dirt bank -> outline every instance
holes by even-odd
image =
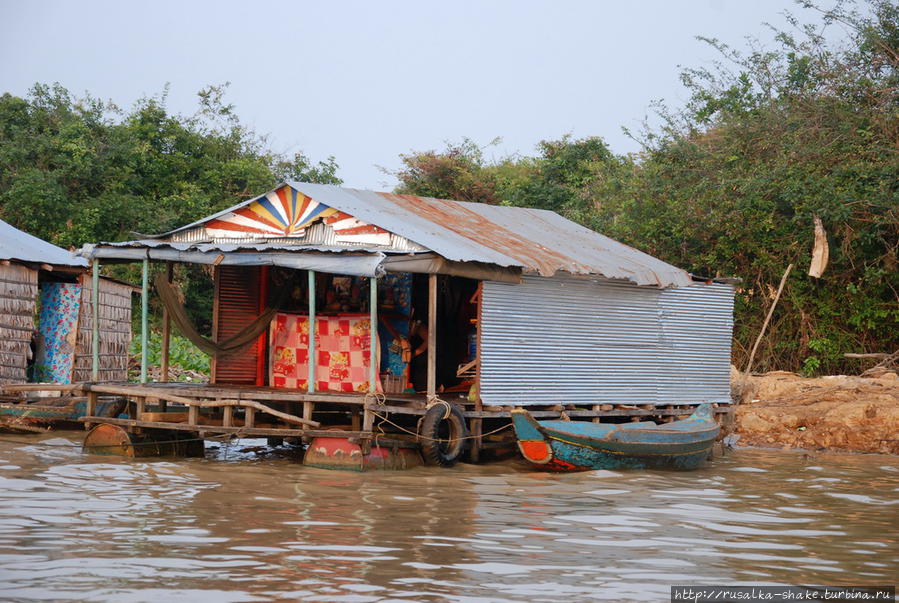
[[[875,378],[839,376],[804,378],[792,373],[779,371],[751,377],[746,381],[736,413],[735,432],[740,435],[739,445],[751,445],[899,454],[899,378],[895,372],[889,372]],[[735,371],[732,377],[735,392],[739,390],[743,377]]]

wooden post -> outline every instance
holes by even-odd
[[[92,263],[92,290],[91,294],[92,298],[92,368],[91,377],[92,381],[99,381],[99,355],[100,349],[99,314],[99,275],[100,267],[99,260],[95,258]]]
[[[255,426],[255,409],[248,406],[245,410],[245,419],[244,426],[251,428]]]
[[[303,403],[303,418],[308,420],[312,420],[312,416],[314,408],[314,403],[308,401]]]
[[[235,407],[229,406],[225,406],[223,409],[223,424],[222,422],[223,427],[231,427],[233,424],[233,408]]]
[[[767,329],[769,323],[780,298],[789,274],[793,267],[793,263],[790,263],[783,274],[774,299],[771,305],[764,321],[760,332],[754,343],[741,380],[736,392],[738,397],[737,404],[741,403],[751,371],[755,355],[758,347]]]
[[[369,279],[370,293],[370,298],[369,302],[370,308],[370,356],[369,379],[369,392],[374,393],[377,389],[376,385],[379,372],[377,352],[378,348],[378,329],[377,298],[377,280],[374,276]]]
[[[482,444],[482,433],[483,419],[480,418],[470,419],[471,433],[473,437],[473,445],[470,454],[470,458],[473,463],[479,462],[479,457]]]
[[[259,335],[256,343],[257,357],[256,375],[255,384],[262,387],[266,384],[266,357],[268,333],[267,331]],[[259,296],[258,311],[260,315],[266,311],[267,307],[269,272],[269,266],[260,266],[258,274],[259,282]]]
[[[142,420],[142,415],[144,414],[146,405],[144,396],[135,397],[135,418],[138,420]]]
[[[312,270],[308,270],[308,306],[309,328],[309,337],[307,365],[308,364],[307,390],[310,394],[315,392],[316,367],[316,355],[315,336],[317,331],[316,324],[316,285],[315,272]]]
[[[476,394],[474,407],[476,411],[482,411],[483,407],[480,388],[481,384],[481,342],[482,330],[481,331],[482,308],[483,282],[479,282],[475,295],[477,307],[476,320],[475,389]],[[472,430],[475,437],[473,441],[474,446],[472,451],[471,458],[472,462],[479,462],[480,452],[483,446],[483,440],[482,436],[483,426],[483,419],[478,419],[472,422]]]
[[[220,292],[221,270],[220,266],[213,266],[213,285],[214,289],[213,294],[212,325],[212,338],[214,342],[219,342],[219,336]],[[210,382],[213,384],[217,383],[217,354],[212,354],[210,360]]]
[[[86,416],[94,416],[98,399],[98,394],[93,392],[88,392],[87,399],[86,408],[85,412]],[[90,431],[92,424],[90,423],[85,423],[85,429]]]
[[[161,351],[161,369],[160,382],[169,382],[170,339],[171,319],[168,310],[164,305],[163,310],[163,317]],[[169,284],[173,279],[173,265],[171,261],[166,261],[166,279]],[[166,401],[162,400],[161,405],[162,411],[165,411]]]
[[[149,259],[144,257],[142,269],[141,313],[141,356],[140,383],[147,383],[148,359],[148,299]]]
[[[194,405],[190,405],[188,409],[188,424],[192,426],[197,425],[198,415],[198,407]]]
[[[378,342],[377,319],[377,280],[374,276],[369,278],[370,297],[369,301],[370,311],[370,329],[369,390],[370,394],[376,392],[376,379],[378,378],[377,355]],[[369,432],[373,430],[374,414],[368,409],[367,404],[363,409],[363,421],[362,430]],[[367,453],[370,442],[366,442],[363,446],[363,452]]]
[[[427,396],[430,398],[436,396],[436,341],[437,319],[437,274],[430,274],[428,284],[428,323],[427,362]]]

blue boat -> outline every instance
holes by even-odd
[[[512,410],[512,419],[521,453],[535,467],[550,471],[570,471],[604,469],[652,469],[659,468],[683,470],[697,469],[707,459],[720,430],[710,404],[700,404],[689,418],[669,423],[637,422],[615,424],[557,420],[553,421],[537,421],[525,409]]]

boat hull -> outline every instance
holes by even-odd
[[[647,423],[615,425],[557,421],[537,422],[525,411],[513,411],[513,418],[520,450],[525,459],[537,468],[549,471],[574,471],[604,469],[658,469],[691,470],[699,468],[708,458],[720,429],[708,408],[701,408],[688,419],[665,425]]]

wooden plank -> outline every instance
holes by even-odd
[[[282,412],[253,400],[227,400],[201,401],[194,399],[170,394],[159,388],[153,388],[142,386],[128,386],[97,384],[85,384],[89,391],[115,394],[132,397],[138,397],[149,396],[189,406],[192,412],[199,408],[212,408],[234,406],[251,407],[290,423],[302,424],[314,427],[320,426],[317,422],[309,420],[290,414]]]
[[[280,428],[268,428],[228,427],[213,425],[194,425],[179,423],[140,421],[133,419],[125,419],[85,416],[79,420],[85,422],[114,424],[132,428],[159,429],[198,432],[225,434],[237,434],[247,436],[260,436],[299,437],[305,436],[314,437],[335,437],[351,439],[371,438],[373,434],[369,432],[357,431]],[[387,442],[385,438],[379,437],[379,442]],[[404,442],[401,440],[390,440],[398,442]]]
[[[145,412],[139,415],[139,420],[146,422],[184,422],[189,421],[188,412],[167,412]]]
[[[78,383],[72,384],[38,383],[28,383],[26,384],[9,384],[0,386],[0,391],[11,393],[14,392],[40,391],[76,392],[83,393],[83,384]]]
[[[190,406],[188,412],[188,425],[197,425],[198,415],[198,406]]]

